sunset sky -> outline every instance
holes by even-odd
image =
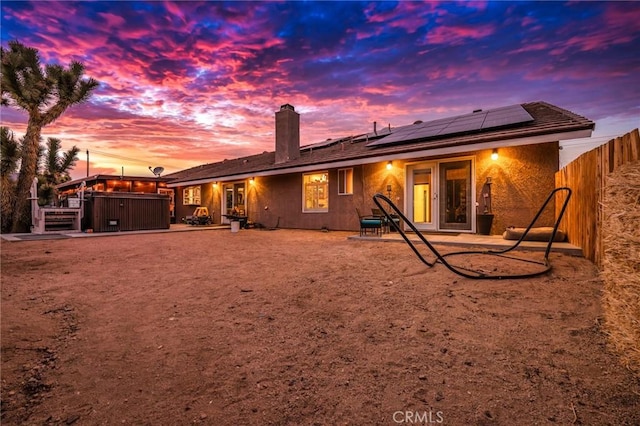
[[[82,150],[73,177],[86,176],[86,150],[90,151],[90,172],[151,176],[148,166],[163,166],[167,173],[206,163],[274,150],[274,114],[282,104],[291,103],[301,115],[301,145],[372,131],[373,122],[391,127],[524,102],[547,101],[597,122],[593,142],[569,142],[565,153],[608,141],[640,126],[640,2],[305,2],[68,2],[16,2],[1,0],[1,46],[14,39],[39,50],[43,62],[64,64],[76,59],[86,65],[86,74],[101,83],[89,102],[70,108],[63,117],[43,130],[43,137],[59,137],[65,149],[75,145]],[[22,137],[26,126],[26,114],[3,106],[1,123]]]

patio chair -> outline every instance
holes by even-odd
[[[410,240],[404,231],[400,227],[396,228],[399,233],[419,259],[428,267],[432,267],[437,263],[441,263],[454,273],[467,278],[478,279],[495,279],[528,278],[544,274],[551,270],[551,264],[549,260],[549,254],[557,233],[560,222],[565,212],[572,193],[571,189],[567,187],[560,187],[552,191],[518,241],[512,246],[502,250],[476,250],[460,251],[441,254],[400,210],[390,199],[381,194],[374,195],[373,200],[388,220],[392,220],[392,215],[387,209],[393,211],[395,215],[402,219],[405,223],[427,247],[435,257],[433,260],[426,259],[419,251],[414,242]],[[507,253],[517,248],[526,238],[531,229],[558,192],[565,192],[565,197],[549,238],[542,261],[508,255]],[[482,270],[453,265],[446,259],[452,256],[479,255],[496,256],[511,260],[515,265],[519,262],[540,265],[538,269],[532,272],[518,272],[506,274],[499,273],[495,274],[488,273]],[[388,208],[383,207],[383,203]]]
[[[359,209],[355,208],[359,218],[360,228],[360,236],[366,235],[370,229],[371,233],[380,236],[382,232],[383,221],[383,217],[368,216],[362,215]]]
[[[396,215],[392,214],[391,216],[392,220],[390,220],[382,213],[381,209],[377,208],[371,208],[372,216],[382,218],[382,227],[383,233],[388,233],[392,230],[395,231],[400,225],[400,218]]]

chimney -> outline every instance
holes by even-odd
[[[291,104],[285,104],[281,106],[279,111],[275,113],[276,137],[275,160],[276,164],[294,160],[300,157],[300,138],[299,125],[300,117]]]

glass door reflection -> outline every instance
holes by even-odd
[[[471,176],[471,160],[441,163],[439,169],[440,185],[440,195],[439,222],[440,229],[455,230],[471,230],[472,201]]]

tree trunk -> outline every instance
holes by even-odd
[[[37,165],[41,131],[42,127],[41,123],[37,120],[30,118],[27,126],[27,130],[23,142],[21,166],[16,187],[15,207],[14,208],[11,232],[16,233],[29,231],[31,222],[30,214],[30,188],[37,173]]]
[[[14,183],[10,181],[8,177],[3,176],[0,185],[0,196],[1,208],[0,206],[1,216],[0,218],[1,224],[0,232],[4,233],[10,231],[12,226],[12,220],[14,208],[14,197],[15,199]]]

